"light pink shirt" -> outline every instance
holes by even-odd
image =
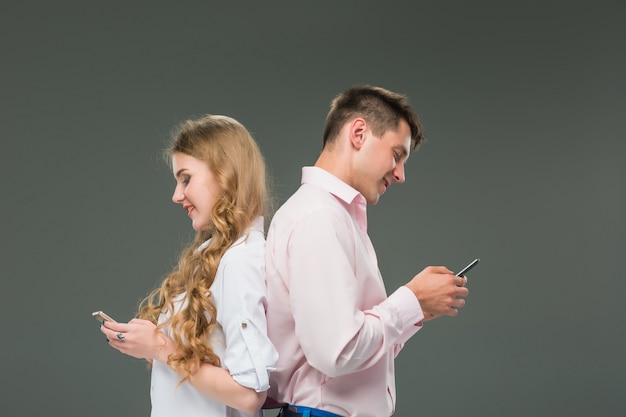
[[[268,290],[268,335],[279,352],[277,369],[271,373],[269,396],[280,402],[312,407],[351,417],[382,417],[392,415],[395,407],[394,359],[406,341],[422,327],[423,314],[416,296],[404,285],[388,297],[379,271],[375,252],[367,233],[366,200],[360,193],[326,171],[316,167],[304,167],[301,187],[275,214],[268,232],[266,250],[266,278]]]

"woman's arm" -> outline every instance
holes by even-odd
[[[167,364],[167,358],[177,350],[175,342],[158,330],[154,324],[147,320],[133,319],[128,324],[121,323],[107,322],[103,325],[102,330],[109,340],[109,344],[114,348],[127,355],[148,360],[156,360]],[[189,381],[198,391],[233,408],[252,414],[256,413],[262,406],[266,398],[267,392],[257,392],[253,389],[241,385],[235,381],[227,370],[216,366],[204,363],[192,374]],[[123,340],[118,339],[117,334],[122,334]]]
[[[226,369],[208,364],[202,364],[198,370],[191,377],[190,382],[197,390],[229,406],[245,412],[249,414],[255,414],[263,405],[267,396],[267,391],[257,392],[250,388],[242,386],[234,380]]]

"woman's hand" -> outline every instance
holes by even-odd
[[[145,359],[150,361],[157,360],[167,364],[168,355],[175,351],[175,343],[158,330],[155,324],[147,320],[137,319],[133,319],[127,323],[118,323],[106,320],[100,330],[105,334],[109,341],[110,346],[127,355],[137,358]]]

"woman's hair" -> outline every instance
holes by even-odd
[[[397,130],[402,118],[408,123],[411,133],[412,149],[415,150],[425,139],[420,119],[410,105],[405,95],[393,92],[380,87],[365,85],[357,85],[346,90],[333,99],[330,110],[327,116],[323,133],[323,146],[333,143],[346,122],[356,117],[363,117],[372,128],[373,133],[379,136],[390,130]]]
[[[265,214],[268,191],[264,159],[255,141],[243,125],[230,117],[215,115],[208,115],[197,120],[187,120],[180,125],[166,154],[169,162],[173,154],[180,153],[188,155],[205,162],[219,183],[222,191],[212,210],[212,220],[210,229],[197,232],[194,240],[182,253],[177,265],[165,279],[160,287],[151,292],[140,305],[138,316],[157,324],[160,315],[167,312],[170,316],[166,321],[158,325],[158,328],[169,327],[179,350],[168,358],[168,364],[182,376],[181,382],[187,380],[203,361],[217,366],[221,363],[209,342],[211,333],[216,325],[216,308],[211,296],[210,288],[215,278],[218,266],[223,255],[249,227],[255,218]],[[210,238],[209,244],[200,251],[199,246]],[[182,294],[184,298],[175,307],[175,299]]]

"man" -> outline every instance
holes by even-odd
[[[404,167],[411,150],[416,149],[423,139],[421,123],[405,96],[381,88],[366,85],[349,88],[333,100],[323,133],[324,146],[315,166],[303,168],[301,188],[275,213],[268,232],[266,251],[266,276],[268,291],[268,335],[279,351],[279,363],[271,378],[269,396],[281,403],[290,404],[282,409],[281,416],[306,416],[383,417],[392,415],[395,407],[394,359],[406,341],[422,327],[423,321],[444,315],[455,316],[467,297],[466,280],[444,267],[427,267],[388,297],[377,264],[376,254],[367,234],[366,206],[375,204],[391,183],[402,183],[405,179]]]

